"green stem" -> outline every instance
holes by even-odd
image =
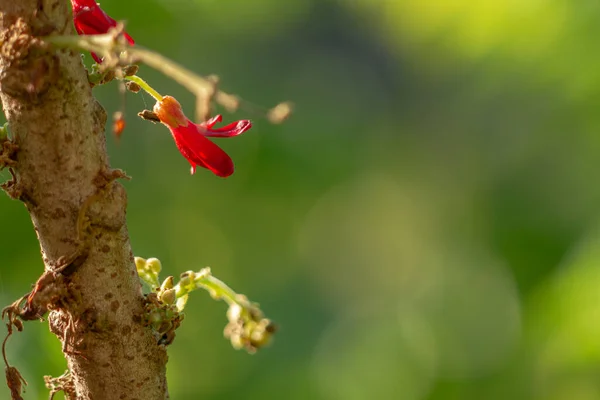
[[[238,300],[238,296],[236,292],[220,280],[209,274],[201,274],[195,278],[191,287],[183,287],[179,284],[175,285],[176,297],[179,298],[189,294],[193,289],[202,288],[206,290],[216,299],[222,299],[229,305],[236,304],[246,309],[246,304],[241,304]]]
[[[151,290],[154,291],[161,286],[156,275],[143,274],[138,271],[138,274],[141,280],[148,285]]]
[[[125,76],[124,79],[127,80],[134,82],[137,84],[144,90],[158,101],[162,101],[163,100],[163,96],[161,95],[155,90],[145,81],[141,78],[135,75],[131,76]]]

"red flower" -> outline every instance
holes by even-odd
[[[180,104],[172,96],[164,96],[162,100],[157,102],[153,110],[163,124],[169,127],[178,149],[191,165],[191,173],[194,174],[197,166],[208,169],[218,176],[227,177],[233,173],[234,167],[232,159],[220,148],[206,137],[231,137],[238,136],[252,127],[251,122],[247,120],[238,121],[220,128],[213,129],[214,125],[222,120],[220,115],[200,124],[195,124],[184,115]]]
[[[106,14],[94,0],[71,0],[72,6],[74,23],[76,30],[79,35],[86,35],[103,34],[107,33],[109,29],[116,26],[116,21]],[[97,63],[101,63],[102,61],[95,52],[90,54]],[[134,40],[126,33],[124,33],[125,38],[130,44],[134,44]]]

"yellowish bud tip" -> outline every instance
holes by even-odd
[[[134,260],[136,267],[136,268],[138,271],[142,271],[145,269],[146,265],[146,260],[140,257],[135,257]]]
[[[163,282],[160,288],[160,291],[164,291],[168,289],[172,289],[174,286],[174,281],[172,276],[168,276]]]
[[[151,272],[155,274],[159,274],[162,268],[161,261],[156,258],[150,258],[146,260],[146,268],[148,268]]]

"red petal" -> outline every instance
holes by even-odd
[[[96,25],[88,25],[83,22],[79,20],[75,20],[74,23],[77,31],[79,35],[87,35],[102,34],[107,32],[110,27],[105,30],[101,29],[98,28],[102,28]]]
[[[101,64],[102,63],[102,59],[95,53],[91,53],[91,55],[94,60],[97,64]]]
[[[72,6],[75,10],[75,8],[92,7],[98,3],[94,0],[71,0]]]
[[[218,176],[223,177],[230,176],[234,171],[233,163],[230,157],[219,147],[201,134],[201,132],[197,126],[188,120],[188,125],[184,126],[180,126],[171,130],[173,137],[178,148],[182,155],[189,161],[192,166],[192,173],[194,173],[195,167],[197,165],[208,169]]]
[[[116,21],[110,17],[97,5],[90,7],[86,7],[74,12],[74,21],[81,26],[81,28],[85,34],[100,34],[105,33],[112,27],[116,26]]]
[[[116,26],[116,21],[106,14],[98,5],[95,1],[91,0],[72,0],[74,23],[78,34],[83,35],[90,35],[107,33],[109,29]],[[133,38],[124,31],[123,35],[130,44],[134,44]],[[101,59],[93,52],[92,56],[96,62],[101,63]]]
[[[75,25],[79,34],[91,35],[98,34],[104,34],[108,32],[108,30],[116,26],[116,21],[105,13],[100,7],[95,7],[90,9],[85,9],[79,12],[78,16],[73,18]],[[135,43],[132,37],[128,33],[124,32],[123,34],[127,41],[131,44]]]
[[[222,116],[220,115],[216,115],[216,116],[203,123],[199,124],[201,127],[208,128],[212,128],[217,122],[221,122],[222,120]]]
[[[206,127],[201,124],[198,125],[202,134],[207,137],[232,137],[237,136],[243,133],[251,128],[252,124],[250,120],[241,120],[227,125],[219,128],[211,128],[214,123],[210,125],[207,123],[213,121],[209,120],[206,124],[208,125]]]
[[[82,9],[87,7],[88,8],[92,8],[98,5],[95,0],[71,0],[72,7],[74,15]]]
[[[128,33],[124,32],[123,33],[123,34],[125,38],[131,45],[135,44],[134,40]]]

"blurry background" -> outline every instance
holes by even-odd
[[[191,296],[184,322],[169,353],[169,384],[172,399],[316,399],[337,400],[382,399],[423,400],[600,399],[600,185],[597,172],[600,168],[600,5],[597,1],[347,0],[132,0],[125,2],[105,0],[101,5],[114,18],[128,20],[128,32],[141,44],[159,51],[201,74],[218,73],[223,88],[266,108],[286,99],[296,102],[295,115],[286,123],[275,127],[256,115],[225,113],[225,120],[253,118],[256,126],[242,137],[217,142],[235,159],[236,173],[225,181],[202,169],[191,177],[188,163],[178,152],[166,128],[137,119],[136,112],[154,105],[150,96],[127,94],[127,127],[119,143],[108,132],[107,140],[112,166],[123,169],[134,179],[124,183],[129,193],[128,223],[135,255],[161,258],[166,275],[211,265],[215,275],[254,300],[282,327],[272,346],[253,356],[234,350],[222,336],[226,307],[200,291]],[[11,230],[0,230],[0,302],[4,306],[28,290],[43,268],[32,225],[24,206],[1,195],[0,221]],[[29,323],[24,333],[11,337],[9,357],[29,382],[26,399],[47,399],[42,375],[60,375],[66,367],[58,341],[44,324]],[[140,72],[160,93],[177,96],[191,117],[195,103],[189,92],[144,66]],[[122,106],[116,83],[94,90],[110,116]],[[8,398],[8,389],[2,388],[0,398]]]

